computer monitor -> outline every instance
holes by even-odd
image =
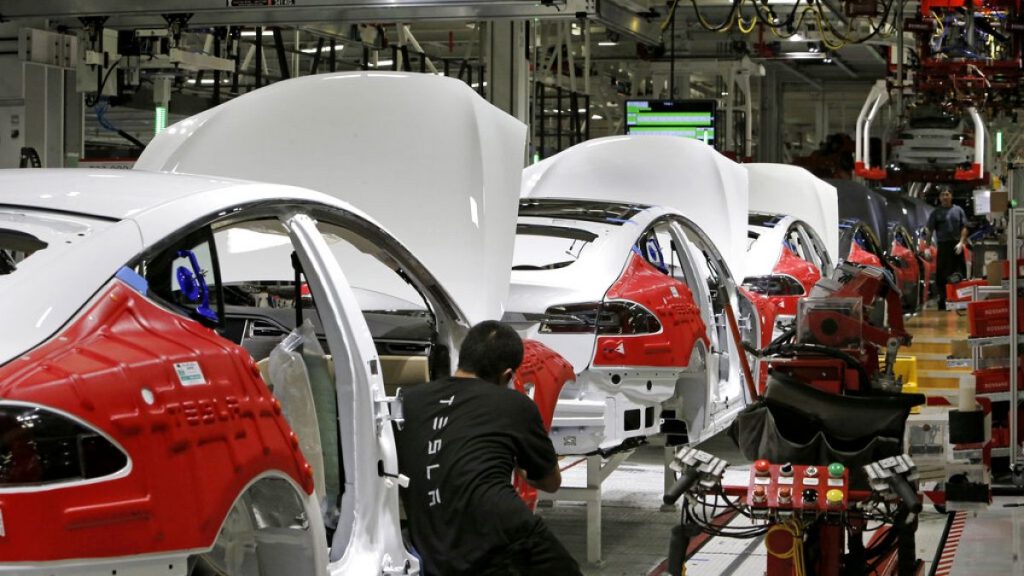
[[[714,100],[637,100],[626,100],[626,134],[635,135],[663,135],[684,137],[698,139],[714,147],[715,141],[716,105]]]

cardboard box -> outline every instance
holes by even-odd
[[[954,358],[971,358],[971,348],[966,339],[951,340],[951,352],[950,356]]]
[[[1000,286],[1004,278],[1003,267],[1003,263],[1006,261],[990,261],[985,268],[985,275],[989,286]]]
[[[1004,190],[999,191],[992,191],[990,197],[990,213],[1002,214],[1009,208],[1009,198],[1008,191]]]

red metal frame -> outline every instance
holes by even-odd
[[[514,387],[520,392],[526,394],[528,385],[532,387],[532,399],[538,407],[545,429],[550,432],[554,412],[558,397],[565,383],[575,380],[575,373],[571,364],[547,346],[535,340],[524,339],[524,359],[514,377]],[[531,509],[535,508],[537,500],[537,491],[519,476],[515,476],[514,483],[519,495]]]
[[[108,285],[80,316],[47,343],[0,368],[0,398],[32,403],[69,413],[113,438],[131,458],[131,470],[124,476],[61,487],[0,494],[5,534],[0,540],[0,557],[9,563],[111,557],[211,547],[227,513],[246,485],[263,473],[276,472],[295,481],[309,495],[314,491],[312,471],[298,448],[298,439],[281,414],[281,406],[262,380],[258,368],[247,351],[197,323],[163,309],[117,280]],[[173,365],[188,362],[199,365],[206,384],[183,386]]]
[[[773,269],[773,274],[782,274],[790,276],[798,281],[804,289],[804,294],[808,293],[821,278],[821,273],[817,266],[801,258],[787,246],[783,245],[778,261]],[[802,295],[776,296],[770,297],[780,314],[795,315],[797,311],[797,304]]]
[[[700,309],[695,302],[691,291],[686,284],[662,272],[636,253],[631,253],[625,269],[605,295],[605,301],[626,300],[640,304],[656,316],[663,329],[657,334],[627,335],[598,335],[593,365],[598,366],[687,367],[696,341],[702,341],[709,347],[709,341]]]

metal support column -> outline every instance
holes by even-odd
[[[525,123],[529,123],[528,92],[529,84],[525,21],[498,20],[487,24],[489,31],[483,69],[486,73],[480,76],[481,87],[486,79],[488,99],[496,106]]]
[[[1020,394],[1018,390],[1018,373],[1016,369],[1019,351],[1018,294],[1019,283],[1018,244],[1022,236],[1019,226],[1024,223],[1024,209],[1010,208],[1009,213],[1007,236],[1007,256],[1009,264],[1009,329],[1010,355],[1009,388],[1011,399],[1009,406],[1009,462],[1010,470],[1016,475],[1022,473],[1019,468],[1022,464],[1020,456],[1020,440],[1018,432]]]
[[[761,81],[760,99],[761,103],[760,114],[759,147],[757,162],[781,162],[781,130],[782,112],[781,108],[783,104],[782,95],[782,85],[778,78],[778,71],[774,68],[767,70]]]
[[[263,59],[263,42],[262,27],[257,26],[255,29],[255,78],[254,83],[256,89],[262,87],[263,77],[263,67],[262,63]]]

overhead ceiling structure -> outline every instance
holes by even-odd
[[[146,142],[153,129],[152,107],[154,87],[145,74],[170,74],[174,117],[191,114],[272,81],[318,72],[364,69],[407,69],[458,76],[483,93],[493,89],[495,71],[486,69],[497,22],[525,22],[525,50],[530,60],[530,99],[537,98],[537,86],[586,95],[586,105],[533,105],[533,112],[583,110],[583,118],[571,121],[590,138],[622,132],[625,99],[636,96],[716,99],[721,109],[740,110],[731,127],[743,135],[742,123],[757,123],[762,108],[755,104],[750,114],[742,112],[760,97],[748,90],[738,100],[727,71],[738,61],[752,62],[787,91],[821,94],[836,86],[854,95],[888,72],[886,44],[892,42],[893,31],[882,27],[895,0],[878,0],[877,7],[886,13],[873,17],[845,17],[845,0],[721,0],[169,0],[1,0],[0,21],[27,22],[53,30],[79,31],[80,42],[91,28],[124,32],[135,31],[137,38],[154,38],[167,30],[184,52],[217,56],[237,63],[230,72],[181,68],[146,72],[98,114],[87,106],[85,133],[89,140],[116,146],[120,137],[111,124]],[[820,124],[821,115],[804,108],[778,114],[779,125],[794,125],[806,136],[808,124]],[[836,44],[838,38],[872,41]],[[749,148],[749,138],[734,145]],[[833,114],[833,124],[845,115]],[[752,88],[760,95],[760,82]]]
[[[81,26],[76,20],[83,18],[103,17],[105,26],[115,28],[140,28],[166,25],[163,15],[186,15],[189,27],[218,26],[295,26],[331,22],[358,22],[389,23],[414,21],[470,21],[504,19],[592,19],[621,34],[634,37],[643,42],[656,43],[660,42],[660,33],[654,18],[641,15],[608,0],[486,0],[396,0],[387,2],[360,0],[274,0],[267,2],[248,0],[163,0],[156,2],[141,0],[85,0],[70,2],[63,0],[6,0],[0,11],[1,19],[48,18],[73,27]]]

